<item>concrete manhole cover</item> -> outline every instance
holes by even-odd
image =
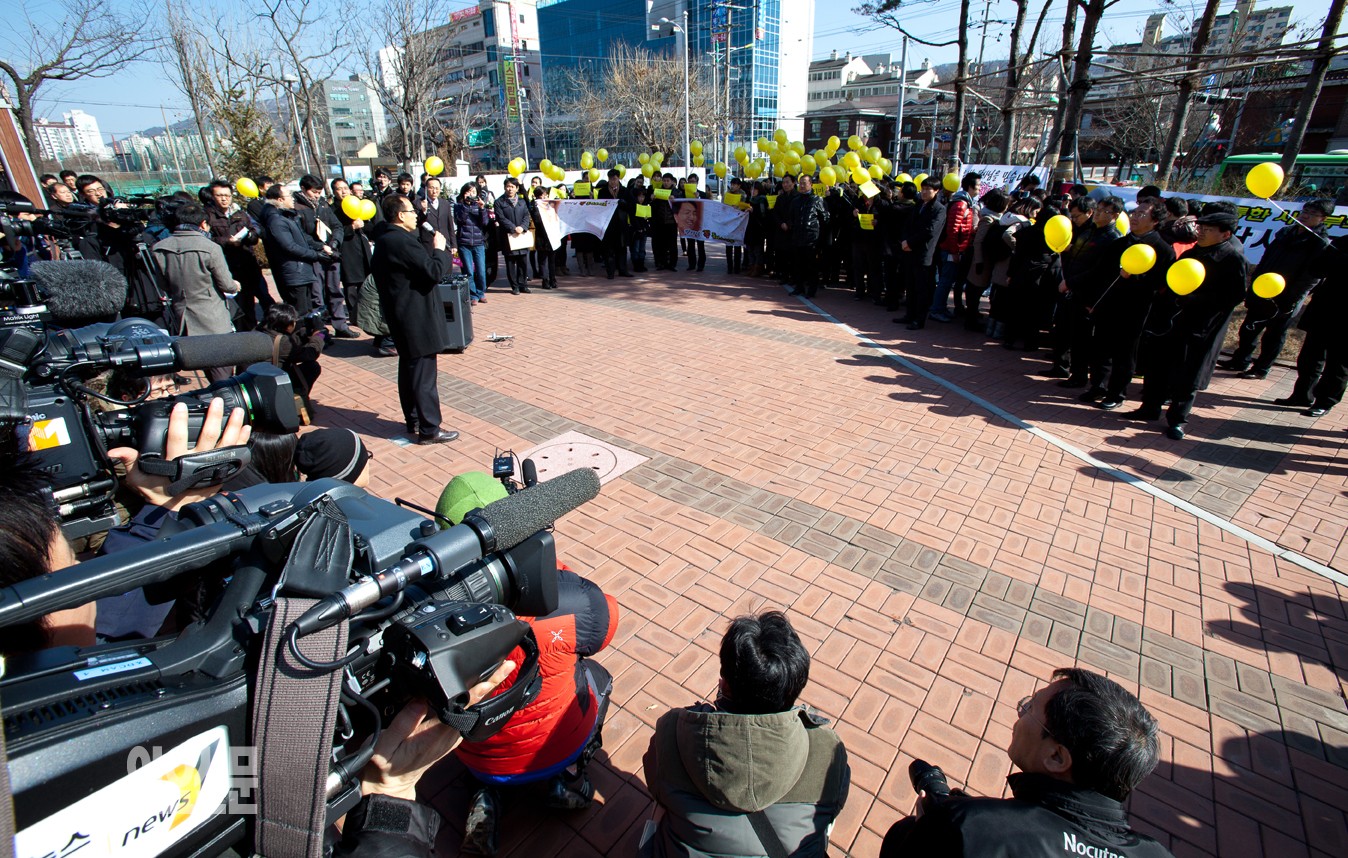
[[[602,484],[618,477],[645,461],[647,458],[580,433],[571,432],[545,442],[520,455],[521,460],[528,458],[533,460],[537,470],[539,481],[544,482],[551,478],[578,468],[591,468],[597,473]]]

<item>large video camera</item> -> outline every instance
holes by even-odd
[[[59,240],[63,247],[68,248],[96,224],[98,213],[96,209],[82,205],[72,205],[61,211],[40,208],[23,195],[12,192],[0,194],[0,230],[4,235],[19,238],[38,236],[49,236]],[[22,218],[18,215],[29,215],[31,218]]]
[[[226,411],[239,406],[255,427],[280,434],[297,431],[299,419],[288,374],[273,365],[253,362],[269,359],[272,342],[264,333],[228,334],[173,338],[148,321],[136,318],[47,333],[40,298],[30,281],[9,281],[18,302],[0,313],[0,432],[12,433],[18,424],[27,424],[29,446],[42,468],[49,473],[67,537],[74,539],[105,530],[118,523],[113,497],[117,484],[108,449],[128,445],[153,458],[163,454],[169,414],[178,401],[189,405],[191,438],[197,436],[212,397],[225,399]],[[148,387],[139,399],[123,404],[92,388],[87,382],[110,369],[142,377],[184,370],[252,363],[247,371],[200,391],[147,403]],[[239,449],[176,459],[175,484],[183,488],[206,481],[220,482],[247,464]],[[96,399],[114,404],[121,410],[96,412],[89,404]]]
[[[426,698],[435,712],[471,741],[489,738],[538,693],[538,647],[521,615],[546,615],[557,608],[556,550],[549,524],[598,494],[599,479],[588,469],[573,471],[478,509],[449,529],[338,480],[253,487],[185,507],[172,533],[139,547],[0,589],[0,627],[31,621],[51,612],[189,575],[224,581],[223,594],[204,618],[173,638],[50,650],[9,660],[0,687],[20,858],[38,858],[90,840],[106,853],[131,848],[136,856],[206,856],[257,849],[256,805],[282,801],[267,763],[297,743],[280,746],[256,707],[285,721],[296,713],[276,709],[281,699],[266,670],[288,655],[291,673],[305,671],[329,697],[326,722],[310,726],[314,736],[334,735],[329,757],[313,748],[313,770],[279,774],[317,785],[329,824],[359,801],[359,774],[371,757],[381,726],[408,698]],[[490,675],[518,645],[525,654],[508,689],[470,707],[467,690]],[[334,662],[314,663],[309,639],[346,623],[351,652]],[[243,765],[248,759],[261,765],[262,797]],[[340,690],[322,683],[340,670]]]

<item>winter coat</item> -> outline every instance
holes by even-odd
[[[1285,278],[1285,290],[1273,299],[1263,299],[1249,292],[1244,300],[1252,318],[1270,318],[1281,313],[1286,314],[1294,312],[1322,279],[1315,263],[1321,251],[1329,244],[1327,229],[1323,224],[1312,232],[1298,223],[1281,228],[1265,249],[1263,256],[1251,276],[1252,281],[1265,273],[1277,273]]]
[[[798,193],[793,195],[787,215],[790,228],[791,243],[799,247],[813,246],[818,242],[822,232],[829,219],[829,215],[823,200],[816,195]]]
[[[456,244],[454,224],[454,202],[442,196],[438,199],[436,209],[432,210],[428,199],[416,203],[418,214],[418,236],[429,251],[433,246],[434,236],[437,232],[445,237],[447,248],[454,248]]]
[[[992,226],[998,223],[1000,215],[985,207],[980,214],[968,249],[973,253],[966,281],[972,285],[987,288],[991,283],[994,262],[986,258],[983,243],[987,237]]]
[[[206,219],[211,239],[220,246],[233,277],[241,282],[255,282],[261,273],[253,248],[257,245],[261,237],[259,228],[243,209],[226,214],[213,201],[205,206]],[[237,245],[229,244],[235,235],[246,229],[247,233]]]
[[[331,208],[342,225],[343,233],[339,254],[341,265],[341,277],[344,283],[353,285],[363,283],[369,273],[372,250],[367,233],[372,230],[376,220],[363,221],[360,229],[353,228],[354,222],[339,205]]]
[[[336,251],[340,248],[344,233],[343,226],[326,199],[321,198],[316,202],[309,199],[302,190],[293,193],[294,210],[306,234],[317,239],[317,222],[323,222],[329,230],[328,238],[319,240]],[[335,262],[337,257],[323,257]]]
[[[540,691],[530,704],[515,713],[501,731],[484,741],[459,745],[455,755],[471,771],[488,781],[528,774],[541,774],[553,767],[567,763],[588,741],[596,725],[601,702],[587,682],[588,672],[582,659],[604,650],[617,630],[619,615],[618,602],[591,582],[570,571],[558,569],[558,608],[546,617],[522,618],[531,625],[540,651],[539,660]],[[518,648],[507,657],[518,665],[524,663],[524,652]],[[513,675],[500,685],[499,693],[511,687],[517,676]]]
[[[912,265],[929,266],[933,264],[935,253],[946,220],[946,208],[937,197],[928,203],[919,202],[917,211],[908,224],[903,240],[908,242]]]
[[[440,250],[427,251],[414,234],[388,223],[375,226],[372,269],[385,318],[400,358],[418,358],[436,354],[448,348],[444,306],[439,296],[438,285],[453,266],[448,252]]]
[[[317,240],[306,235],[296,213],[268,203],[262,210],[263,242],[273,275],[279,286],[307,286],[314,282],[314,272],[312,264],[325,258],[319,249],[322,245]]]
[[[1130,829],[1124,805],[1099,793],[1042,774],[1016,773],[1007,777],[1013,799],[954,797],[937,802],[919,818],[908,818],[895,825],[883,842],[879,857],[924,856],[931,858],[1018,858],[1022,856],[1070,855],[1127,858],[1169,858],[1170,853],[1154,840]]]
[[[234,331],[231,314],[223,296],[236,294],[240,288],[232,278],[222,249],[196,226],[178,228],[172,235],[157,242],[151,251],[175,294],[181,294],[183,318],[187,333],[191,335],[230,333]]]
[[[1013,263],[1017,246],[1017,234],[1023,229],[1033,225],[1029,219],[1008,211],[1002,214],[997,223],[1002,228],[999,235],[989,226],[989,233],[985,238],[992,241],[1001,240],[1010,252],[1005,252],[993,263],[990,276],[992,285],[1005,287],[1010,284]],[[983,254],[989,255],[988,248],[983,248]]]
[[[1312,297],[1298,324],[1299,329],[1329,336],[1341,335],[1344,320],[1348,318],[1348,277],[1344,276],[1348,269],[1348,236],[1341,236],[1336,238],[1318,254],[1314,264],[1314,273],[1324,278],[1315,289]]]
[[[956,259],[970,248],[979,219],[975,214],[976,210],[974,201],[966,191],[960,190],[952,198],[946,209],[946,219],[944,231],[937,247],[953,255]]]
[[[1072,243],[1061,255],[1064,278],[1068,283],[1070,289],[1076,291],[1078,287],[1077,278],[1089,278],[1098,264],[1106,246],[1122,235],[1113,222],[1105,227],[1099,227],[1092,221],[1088,221],[1084,226],[1074,227]],[[1082,283],[1083,288],[1088,284]]]
[[[502,196],[496,200],[494,207],[496,219],[500,226],[502,232],[501,239],[501,250],[508,256],[519,256],[527,254],[527,249],[511,251],[508,246],[506,236],[513,234],[515,228],[521,228],[527,232],[531,225],[532,221],[528,205],[521,197],[516,196],[512,202],[509,198]]]
[[[1154,302],[1146,323],[1148,337],[1144,345],[1151,371],[1163,371],[1166,376],[1166,391],[1181,394],[1205,389],[1210,381],[1232,313],[1244,297],[1248,282],[1248,268],[1241,243],[1233,237],[1213,247],[1196,246],[1183,254],[1179,259],[1196,259],[1205,269],[1204,280],[1198,288],[1186,296],[1178,296],[1168,289],[1163,291]]]
[[[1118,239],[1105,249],[1097,277],[1105,278],[1091,305],[1091,315],[1101,330],[1128,330],[1134,334],[1140,333],[1155,298],[1163,290],[1169,291],[1165,280],[1167,271],[1175,259],[1173,249],[1157,230],[1142,235],[1128,234]],[[1140,275],[1125,277],[1120,275],[1122,255],[1131,247],[1138,244],[1150,245],[1156,255],[1156,262],[1150,270]]]
[[[705,704],[666,713],[658,721],[644,761],[645,781],[664,813],[654,836],[642,847],[642,858],[717,856],[761,856],[767,853],[747,814],[761,811],[788,853],[794,856],[823,856],[827,852],[829,828],[845,805],[850,785],[850,767],[842,740],[819,719],[798,708],[772,714],[750,715],[721,712]]]
[[[460,247],[484,246],[487,242],[487,237],[490,226],[489,206],[479,201],[471,205],[461,202],[454,205],[454,215],[457,228],[457,240]]]

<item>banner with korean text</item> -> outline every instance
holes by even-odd
[[[989,164],[965,164],[961,172],[961,177],[971,172],[979,174],[980,178],[979,196],[994,188],[1006,190],[1014,190],[1025,176],[1033,174],[1040,179],[1041,187],[1048,187],[1051,171],[1046,167],[1041,167]]]
[[[558,248],[566,236],[575,233],[588,233],[602,238],[616,210],[617,200],[564,199],[560,200],[536,200],[540,217],[550,245]]]

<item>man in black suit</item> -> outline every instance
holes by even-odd
[[[442,195],[440,181],[436,178],[429,178],[426,184],[426,198],[417,202],[419,217],[419,238],[429,252],[433,250],[434,238],[437,234],[444,237],[447,248],[456,246],[454,234],[454,219],[452,202]]]
[[[504,195],[496,200],[494,207],[497,222],[500,226],[505,253],[507,277],[511,287],[512,294],[529,293],[527,265],[527,248],[511,249],[509,243],[510,238],[523,236],[532,226],[532,217],[527,203],[518,196],[519,182],[512,177],[504,181]]]
[[[919,208],[910,221],[901,244],[901,252],[905,255],[912,277],[906,317],[894,321],[907,324],[908,331],[924,328],[935,290],[935,278],[934,253],[945,224],[946,210],[939,198],[941,179],[932,175],[922,181]]]
[[[417,435],[419,445],[451,442],[459,437],[459,432],[441,429],[441,412],[437,386],[437,355],[447,347],[443,305],[439,299],[437,287],[452,264],[444,236],[436,232],[429,252],[416,238],[418,218],[412,199],[391,193],[381,203],[386,222],[374,227],[372,269],[382,305],[399,356],[398,381],[400,401],[409,433]]]

